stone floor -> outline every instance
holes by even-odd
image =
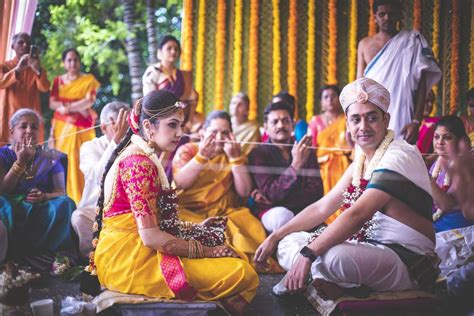
[[[283,275],[260,275],[260,285],[256,296],[249,308],[246,314],[251,315],[273,315],[277,316],[294,315],[319,315],[303,296],[294,296],[283,299],[279,298],[272,294],[272,287],[280,280]],[[79,285],[77,281],[70,282],[64,281],[58,278],[44,278],[34,286],[30,295],[30,302],[33,301],[48,298],[52,298],[54,302],[55,315],[59,315],[61,300],[68,296],[80,296]]]
[[[292,315],[319,315],[304,297],[299,295],[283,298],[279,298],[272,294],[272,287],[280,280],[283,275],[260,275],[260,285],[256,296],[249,308],[246,315],[273,315],[277,316]],[[79,285],[79,281],[68,282],[58,278],[47,277],[33,285],[30,296],[30,302],[41,299],[50,298],[54,300],[54,307],[55,315],[59,315],[61,300],[68,296],[80,296]],[[440,312],[435,315],[467,315],[474,316],[474,311],[469,313],[459,307],[469,303],[472,311],[474,304],[474,293],[472,293],[472,299],[470,303],[465,300],[467,299],[459,300],[445,297],[442,301]],[[104,316],[121,315],[113,312],[99,314]],[[388,315],[419,315],[412,313],[408,314],[392,313]],[[182,313],[168,313],[165,315],[182,315]],[[223,313],[210,313],[207,315],[223,315]]]

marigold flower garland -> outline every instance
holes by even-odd
[[[215,87],[214,104],[215,110],[223,110],[224,107],[223,102],[224,94],[225,72],[225,62],[226,28],[226,0],[218,0],[217,6],[216,25],[216,32],[215,39],[216,50],[215,73]]]
[[[440,0],[434,0],[433,11],[433,22],[432,43],[432,47],[433,55],[436,61],[439,61],[439,29],[440,7]],[[430,116],[437,116],[438,110],[438,106],[436,100],[433,103],[433,108],[431,114],[430,112]],[[433,87],[433,91],[436,97],[438,90],[438,86],[436,83]]]
[[[375,18],[373,12],[373,10],[374,0],[370,0],[369,3],[369,11],[370,9],[369,16],[369,25],[368,36],[371,36],[375,34],[376,33],[376,29]]]
[[[350,5],[350,16],[349,39],[349,45],[348,49],[349,49],[348,55],[349,61],[348,78],[348,82],[353,82],[356,78],[357,56],[357,0],[351,0]]]
[[[328,22],[328,29],[329,33],[328,44],[328,50],[327,75],[326,82],[329,84],[337,84],[337,9],[336,0],[330,0],[328,3],[328,13],[329,17]]]
[[[315,1],[308,1],[308,40],[306,56],[307,56],[307,72],[306,87],[307,85],[306,94],[306,120],[309,122],[314,114],[314,106],[315,84],[315,72],[314,65],[316,58],[316,41],[316,23],[315,18],[316,14],[315,5]]]
[[[205,38],[206,24],[205,26],[206,18],[206,1],[199,1],[199,9],[198,13],[199,17],[198,22],[198,36],[196,58],[196,76],[195,78],[196,90],[200,96],[198,102],[196,110],[201,113],[204,113],[204,72],[205,44],[206,46]]]
[[[254,120],[257,118],[258,102],[257,104],[258,81],[258,47],[259,43],[258,32],[259,18],[258,14],[259,8],[259,0],[251,0],[250,5],[250,19],[249,42],[248,74],[248,93],[250,101],[249,118],[250,120]]]
[[[273,90],[273,94],[276,94],[281,91],[281,80],[280,75],[281,59],[280,44],[281,40],[280,27],[280,15],[279,17],[280,11],[279,0],[272,0],[272,14],[273,18],[272,33],[273,37],[272,46],[272,68]]]
[[[241,91],[241,86],[242,64],[242,39],[243,17],[242,13],[243,7],[243,0],[236,0],[235,3],[234,33],[233,54],[233,75],[232,80],[233,84],[232,93],[234,95]]]
[[[289,5],[288,33],[288,67],[287,71],[288,79],[288,89],[290,94],[295,97],[296,101],[298,99],[297,94],[298,83],[297,74],[297,0],[290,0]],[[298,111],[297,107],[295,107],[295,119],[299,118]]]
[[[469,83],[470,81],[469,87],[474,87],[474,37],[474,24],[473,20],[474,14],[474,2],[471,2],[471,28],[470,47],[470,54],[469,75]]]
[[[455,114],[456,110],[459,93],[459,72],[460,62],[459,55],[460,33],[459,6],[459,0],[452,0],[452,22],[451,31],[452,35],[451,50],[451,72],[450,95],[450,107],[449,114]]]
[[[414,0],[413,6],[414,4],[413,21],[413,29],[418,30],[416,31],[421,31],[422,27],[422,0]]]
[[[192,55],[193,51],[192,47],[193,27],[193,0],[184,0],[184,6],[183,4],[184,9],[183,30],[182,40],[183,52],[181,60],[181,69],[189,71],[192,70]]]

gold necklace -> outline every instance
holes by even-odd
[[[34,157],[33,160],[31,162],[29,167],[25,169],[24,174],[25,172],[25,180],[29,180],[27,181],[34,179],[33,169],[34,165]]]

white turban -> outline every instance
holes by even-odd
[[[390,93],[384,86],[377,82],[369,78],[362,77],[350,83],[344,87],[341,93],[339,99],[345,113],[348,107],[352,104],[356,102],[363,103],[369,102],[375,105],[381,109],[386,113],[388,109],[390,102]]]

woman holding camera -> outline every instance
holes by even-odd
[[[96,90],[99,88],[100,84],[92,74],[83,74],[80,70],[81,65],[79,53],[73,47],[64,51],[62,55],[63,62],[66,73],[55,78],[50,95],[50,108],[55,111],[51,126],[51,136],[54,148],[67,154],[68,158],[67,183],[67,193],[77,204],[81,198],[84,187],[84,179],[79,167],[79,151],[82,144],[87,141],[94,139],[96,136],[93,128],[97,115],[92,108],[96,98]]]
[[[0,138],[1,146],[9,143],[10,134],[9,125],[9,120],[16,111],[25,107],[41,113],[40,93],[49,91],[50,82],[48,81],[46,71],[41,65],[39,55],[39,47],[31,45],[31,38],[29,34],[22,32],[14,35],[12,39],[12,47],[16,55],[14,59],[8,61],[0,62],[0,104],[2,104],[2,109],[0,112]],[[39,132],[39,141],[43,142],[43,129],[41,124]]]

